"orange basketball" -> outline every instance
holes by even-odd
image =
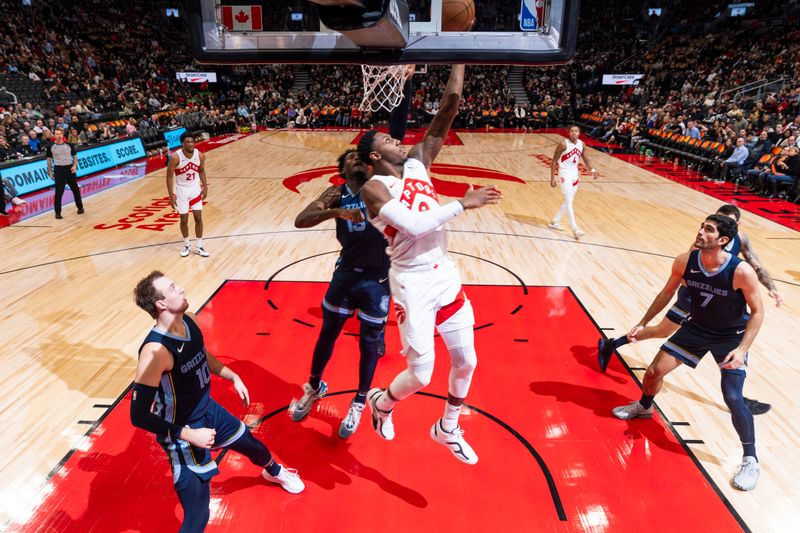
[[[473,0],[443,0],[442,5],[442,31],[469,31],[472,27],[475,21],[475,6]]]

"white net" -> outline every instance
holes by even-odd
[[[375,112],[384,109],[390,112],[402,102],[404,83],[413,66],[407,65],[380,66],[370,65],[361,65],[364,90],[364,96],[360,106],[361,111],[369,110]]]

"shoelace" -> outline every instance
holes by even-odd
[[[352,403],[347,416],[347,420],[353,425],[359,422],[363,412],[364,406],[363,404],[356,403]]]
[[[282,470],[285,471],[288,477],[299,478],[299,474],[297,470],[297,469],[292,468],[282,467]]]
[[[743,462],[740,468],[740,473],[745,474],[749,476],[754,475],[757,469],[758,463],[754,462]]]

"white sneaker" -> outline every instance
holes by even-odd
[[[339,438],[346,439],[356,431],[360,422],[365,404],[353,401],[351,404],[347,415],[341,424],[338,432]]]
[[[326,395],[328,390],[328,386],[326,382],[320,380],[320,385],[317,390],[313,389],[308,382],[303,385],[304,395],[298,400],[292,400],[289,407],[289,413],[293,421],[298,422],[306,417],[315,403]]]
[[[635,418],[651,418],[653,411],[652,405],[649,409],[645,409],[638,401],[635,401],[630,404],[617,407],[612,410],[613,415],[618,418],[623,420],[627,420]]]
[[[201,246],[197,246],[194,252],[202,257],[209,257],[210,254]]]
[[[372,426],[378,436],[385,440],[394,440],[395,433],[391,416],[393,411],[383,411],[377,407],[377,399],[384,393],[383,389],[377,388],[373,388],[368,392],[367,399],[371,412]]]
[[[563,227],[557,222],[550,222],[549,224],[548,222],[548,227],[555,230],[559,231],[563,231]]]
[[[470,445],[465,440],[463,436],[464,431],[458,426],[450,432],[444,430],[441,418],[431,427],[430,435],[433,440],[447,446],[451,453],[458,459],[466,464],[473,465],[478,462],[478,457]]]
[[[756,486],[760,472],[760,465],[754,456],[745,456],[736,474],[733,476],[732,481],[733,486],[738,489],[744,491],[748,491],[753,490]]]
[[[579,228],[574,228],[573,231],[574,236],[577,240],[578,239],[586,234],[586,233]]]
[[[183,249],[181,250],[180,255],[182,257],[187,257],[190,253],[190,245],[184,245]]]
[[[303,481],[300,478],[296,469],[291,469],[281,465],[281,468],[277,476],[271,476],[265,468],[261,473],[265,480],[282,485],[280,486],[289,493],[296,494],[303,492],[305,488]]]

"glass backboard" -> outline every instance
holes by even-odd
[[[442,0],[399,0],[408,3],[407,44],[399,49],[379,50],[360,47],[344,35],[321,24],[316,4],[296,0],[187,0],[187,21],[190,27],[194,55],[199,62],[210,64],[280,63],[420,64],[507,64],[542,65],[566,63],[574,54],[577,35],[579,0],[475,0],[476,22],[471,32],[442,32],[441,8]],[[249,1],[254,5],[241,5]]]

